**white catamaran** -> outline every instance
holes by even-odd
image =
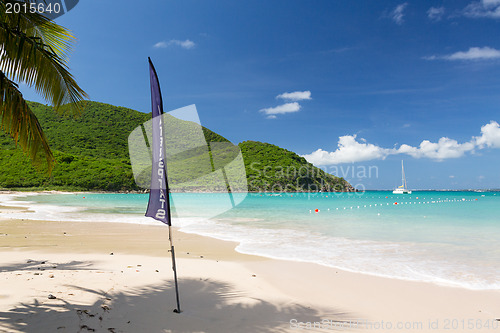
[[[412,191],[407,189],[407,184],[405,176],[403,161],[402,162],[402,185],[397,188],[393,191],[393,194],[411,194],[412,192]]]

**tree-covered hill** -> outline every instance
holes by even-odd
[[[354,188],[346,181],[342,178],[335,177],[314,166],[303,158],[295,153],[271,144],[253,141],[246,141],[239,144],[241,150],[244,158],[249,190],[254,191],[290,192],[313,191],[333,192],[334,191],[354,191]]]
[[[128,149],[128,136],[138,126],[149,120],[151,115],[130,109],[97,102],[88,102],[85,112],[78,118],[66,117],[54,113],[51,107],[30,101],[30,106],[42,125],[53,151],[56,163],[51,176],[35,170],[28,159],[6,134],[0,134],[0,188],[13,189],[44,189],[117,191],[140,190],[134,180]],[[353,190],[349,184],[342,179],[328,174],[316,168],[294,153],[270,144],[247,141],[239,144],[244,160],[249,190],[281,191]],[[199,150],[194,149],[175,156],[190,162],[175,169],[175,176],[183,181],[186,175],[207,172],[201,167]],[[171,123],[185,137],[191,137],[195,127],[189,122],[176,120]],[[207,142],[229,142],[225,138],[203,127],[203,135]],[[170,150],[183,150],[183,139],[171,143]]]

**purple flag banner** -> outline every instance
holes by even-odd
[[[170,208],[165,156],[165,145],[163,137],[163,109],[161,93],[158,78],[154,67],[149,57],[150,76],[151,96],[152,114],[152,122],[153,126],[152,131],[152,167],[151,182],[149,200],[147,210],[145,216],[151,217],[168,225],[171,225],[170,216]]]

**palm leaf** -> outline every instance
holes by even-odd
[[[1,22],[5,22],[9,27],[22,31],[31,36],[41,38],[43,43],[50,46],[54,52],[58,54],[62,58],[66,59],[68,54],[71,49],[71,43],[74,38],[72,34],[67,30],[51,21],[44,16],[37,13],[24,12],[22,11],[14,15],[5,13],[6,4],[10,3],[13,5],[17,3],[21,6],[24,4],[30,4],[30,0],[0,0],[0,8],[2,8],[0,15],[3,15],[0,20]]]
[[[72,110],[77,113],[81,112],[81,108],[79,104],[87,95],[77,84],[73,77],[69,72],[66,59],[62,57],[63,54],[61,50],[65,45],[64,39],[58,39],[53,35],[42,37],[28,35],[25,31],[20,31],[17,27],[13,28],[7,23],[0,21],[0,41],[2,42],[3,54],[0,60],[0,70],[4,71],[12,80],[24,82],[29,86],[33,86],[37,91],[57,109],[66,104],[70,104],[73,108]],[[50,40],[51,44],[46,44],[43,42]],[[50,29],[45,25],[44,29]]]
[[[3,72],[0,72],[0,99],[2,102],[0,105],[0,117],[2,128],[13,137],[16,144],[19,143],[24,152],[28,154],[34,165],[40,168],[44,164],[43,156],[45,159],[48,173],[51,173],[54,162],[54,158],[42,129],[37,119],[22,96],[15,83],[11,81],[5,76]]]

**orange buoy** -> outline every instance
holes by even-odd
[[[315,212],[318,213],[319,211],[319,209],[315,209]]]
[[[384,197],[387,198],[388,198],[388,196]]]
[[[395,202],[394,205],[397,205],[399,203]]]

